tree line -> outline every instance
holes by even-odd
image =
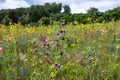
[[[61,19],[65,21],[65,24],[71,23],[75,24],[80,23],[84,24],[98,22],[100,23],[104,21],[104,22],[108,22],[112,20],[114,20],[115,21],[120,19],[120,7],[114,8],[114,9],[103,12],[100,12],[97,8],[93,7],[92,7],[86,11],[88,12],[86,13],[73,13],[72,15],[71,11],[71,7],[70,9],[69,5],[63,5],[60,3],[56,4],[58,3],[46,3],[43,5],[32,5],[31,7],[25,8],[8,9],[4,9],[0,10],[0,23],[7,25],[9,25],[10,22],[14,23],[18,23],[19,22],[24,25],[27,24],[34,24],[38,23],[42,25],[48,25],[52,24],[56,21],[59,21]],[[60,11],[63,9],[63,12]]]

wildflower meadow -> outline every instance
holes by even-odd
[[[60,23],[50,26],[31,26],[29,23],[27,26],[23,26],[19,23],[15,24],[11,24],[7,26],[1,24],[0,27],[0,80],[120,80],[120,21],[115,22],[112,21],[107,23],[102,23],[82,24],[78,24],[74,25],[70,24],[64,25],[59,22]]]

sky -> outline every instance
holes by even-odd
[[[119,6],[120,6],[120,0],[0,0],[0,9],[13,9],[21,7],[30,7],[32,5],[43,5],[48,2],[51,3],[55,2],[58,3],[62,3],[64,5],[66,4],[70,6],[72,14],[73,13],[86,13],[89,8],[90,10],[90,7],[95,7],[99,9],[99,11],[103,12],[107,10],[115,8]]]

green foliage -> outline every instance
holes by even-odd
[[[36,24],[41,18],[46,17],[52,17],[52,21],[51,24],[52,24],[60,19],[65,19],[65,24],[72,23],[74,23],[74,21],[78,21],[80,24],[95,23],[100,22],[98,23],[113,21],[113,18],[115,22],[116,21],[120,18],[120,7],[114,8],[114,9],[103,12],[100,12],[97,8],[93,7],[92,7],[86,11],[88,12],[86,13],[77,13],[77,14],[75,13],[71,14],[71,9],[69,5],[63,5],[60,3],[46,3],[43,5],[32,5],[31,7],[25,8],[9,9],[4,10],[0,10],[0,23],[2,23],[2,19],[3,20],[5,16],[8,16],[11,20],[13,23],[17,23],[20,22],[24,25],[27,24],[32,23]],[[61,12],[62,8],[64,9],[63,12]],[[45,24],[45,25],[49,25],[47,24],[49,23]],[[90,18],[90,20],[87,19]]]
[[[7,26],[10,24],[11,20],[8,16],[5,16],[5,17],[2,21],[3,24]]]
[[[26,15],[24,15],[19,18],[19,22],[22,22],[20,23],[24,25],[30,23],[30,18],[28,14]]]
[[[50,19],[47,17],[43,17],[37,22],[41,25],[49,25],[50,23]]]
[[[63,6],[64,10],[65,15],[66,14],[70,14],[71,10],[69,6],[70,5],[65,5]]]

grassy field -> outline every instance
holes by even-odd
[[[65,25],[67,26],[61,25],[55,25],[51,27],[50,26],[46,27],[44,26],[40,27],[36,27],[28,25],[28,27],[24,27],[19,24],[16,24],[8,26],[0,25],[0,80],[120,80],[120,23],[119,21],[117,22],[104,23],[100,24],[98,23],[83,25]]]

